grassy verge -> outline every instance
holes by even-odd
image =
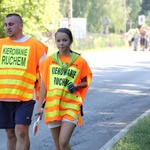
[[[144,118],[139,120],[138,123],[131,127],[128,132],[124,135],[125,136],[121,138],[110,150],[150,150],[150,115],[149,115],[145,117]]]

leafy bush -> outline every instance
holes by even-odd
[[[125,40],[121,35],[115,34],[111,34],[107,37],[105,36],[101,36],[98,34],[91,34],[87,35],[84,39],[75,39],[74,42],[73,46],[74,48],[79,50],[88,49],[96,49],[108,47],[121,47],[125,46]]]

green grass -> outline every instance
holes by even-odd
[[[131,127],[125,135],[109,150],[150,150],[150,115],[149,115],[145,117],[144,118],[139,120],[135,125]]]

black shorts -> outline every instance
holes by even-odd
[[[141,38],[140,41],[140,45],[144,46],[146,41],[146,39],[145,38]]]
[[[25,125],[29,125],[31,124],[31,120],[32,116],[35,103],[35,100],[30,100],[32,101],[22,102],[4,102],[0,101],[0,129],[12,128],[16,127],[14,126],[18,124]]]

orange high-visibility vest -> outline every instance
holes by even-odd
[[[38,100],[40,91],[40,82],[41,84],[40,79],[40,75],[39,68],[38,66],[36,73],[37,71],[36,76],[36,81],[35,86],[36,94],[35,92],[36,96],[35,94],[36,100]],[[46,45],[39,41],[39,42],[45,49],[46,55],[48,52],[48,47]]]
[[[30,38],[24,42],[13,42],[9,37],[0,40],[0,100],[6,101],[9,99],[14,99],[20,101],[28,101],[32,99],[33,97],[33,93],[35,86],[35,85],[37,78],[37,73],[39,73],[38,68],[38,64],[39,60],[44,53],[48,51],[47,50],[46,46],[44,46],[38,41],[32,38]]]
[[[40,70],[45,86],[47,90],[47,93],[45,98],[46,102],[44,110],[45,122],[47,124],[54,121],[59,121],[64,117],[70,120],[74,120],[79,117],[78,116],[80,111],[80,106],[81,106],[86,93],[91,81],[92,74],[90,69],[86,61],[80,56],[74,61],[70,67],[66,69],[62,69],[62,67],[58,65],[58,63],[51,57],[53,56],[50,56],[43,60],[43,61],[40,66]],[[87,84],[88,84],[87,88],[81,89],[74,93],[69,93],[67,86],[68,83],[71,82],[75,84],[77,84],[81,83],[81,79],[85,77],[87,77]],[[70,60],[70,57],[62,56],[60,58],[63,63],[68,64]],[[81,125],[81,124],[82,123],[78,124]]]

